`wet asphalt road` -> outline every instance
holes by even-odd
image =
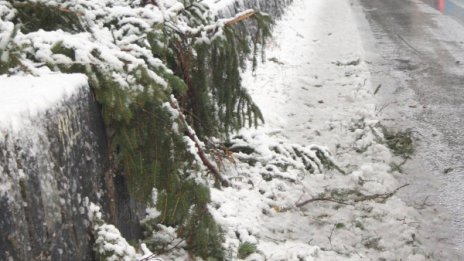
[[[412,130],[415,136],[419,138],[416,156],[405,165],[405,174],[399,179],[412,185],[402,196],[413,205],[422,202],[424,218],[429,223],[425,225],[430,238],[428,244],[436,254],[432,259],[437,260],[464,260],[464,30],[464,0],[353,0],[353,5],[370,66],[374,86],[382,85],[377,94],[378,100],[377,108],[382,118],[382,122],[391,128]]]

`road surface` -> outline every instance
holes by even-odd
[[[355,11],[370,66],[374,87],[380,85],[377,108],[384,123],[393,128],[410,130],[419,138],[416,156],[405,165],[405,173],[400,179],[411,184],[410,189],[402,196],[424,212],[425,230],[429,232],[430,240],[424,243],[437,250],[433,260],[464,260],[464,67],[464,0],[353,0],[352,5]]]

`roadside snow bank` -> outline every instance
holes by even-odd
[[[374,96],[375,86],[371,85],[370,76],[364,57],[364,53],[349,2],[345,0],[295,0],[274,30],[274,36],[266,50],[267,60],[255,73],[247,72],[243,76],[252,96],[262,110],[267,121],[266,126],[257,130],[244,130],[236,137],[254,137],[247,143],[239,146],[265,152],[261,146],[272,143],[285,147],[296,145],[321,144],[327,147],[339,168],[326,164],[321,172],[313,172],[287,163],[300,157],[294,155],[277,165],[267,163],[278,160],[283,151],[275,149],[254,161],[240,152],[232,151],[227,171],[233,187],[221,190],[213,190],[211,211],[224,230],[230,260],[244,259],[250,260],[424,260],[428,254],[421,244],[417,212],[394,195],[406,185],[398,183],[390,166],[393,156],[384,143],[376,113]],[[240,250],[250,245],[255,246],[255,251],[246,257]]]

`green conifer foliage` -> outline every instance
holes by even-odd
[[[184,238],[190,252],[205,259],[224,260],[221,244],[221,232],[207,208],[210,198],[207,182],[198,182],[194,177],[205,176],[204,170],[185,140],[193,142],[187,133],[191,125],[200,138],[211,136],[226,136],[232,131],[246,125],[252,126],[263,120],[261,113],[241,84],[240,71],[247,57],[258,52],[258,43],[263,43],[269,32],[269,17],[256,14],[252,17],[255,31],[252,38],[236,27],[219,22],[210,14],[206,6],[197,1],[184,1],[184,7],[170,19],[157,23],[145,17],[133,16],[143,12],[143,7],[123,0],[115,1],[90,1],[38,0],[24,2],[0,3],[12,11],[6,14],[9,18],[0,23],[0,37],[12,22],[22,33],[20,39],[16,39],[17,29],[7,32],[11,39],[0,50],[0,74],[20,72],[32,73],[39,68],[47,67],[51,70],[67,73],[82,73],[88,76],[90,85],[101,107],[114,167],[115,175],[125,175],[131,196],[141,201],[147,201],[154,187],[159,195],[156,205],[161,214],[156,222],[177,228],[178,235]],[[172,94],[179,101],[180,109],[169,106]],[[187,122],[181,121],[173,115],[173,110],[184,114]],[[111,39],[100,37],[99,30],[103,34],[111,31]],[[188,26],[191,30],[180,30],[179,24]],[[113,8],[117,11],[118,15],[112,16]],[[132,8],[138,8],[138,12],[132,12]]]
[[[226,25],[221,28],[208,28],[201,33],[191,34],[181,33],[174,26],[166,26],[162,36],[153,36],[149,37],[154,55],[158,55],[163,58],[174,73],[183,79],[187,86],[187,92],[181,93],[175,91],[176,97],[181,103],[182,108],[187,115],[188,122],[193,125],[199,137],[210,136],[227,136],[231,132],[245,126],[257,126],[260,121],[264,121],[261,112],[241,84],[240,69],[244,68],[246,59],[251,56],[255,68],[260,45],[265,43],[266,37],[270,36],[270,30],[271,20],[269,16],[257,13],[249,21],[253,30],[250,37],[248,30],[239,30],[241,25]],[[192,26],[204,26],[211,22],[203,17],[207,10],[205,6],[196,1],[191,1],[182,14],[187,22]],[[222,32],[221,36],[216,37],[218,29]]]
[[[11,44],[11,39],[13,39],[17,33],[19,27],[15,27],[11,32],[6,32],[7,36],[2,40],[6,41],[6,43],[4,48],[0,48],[0,74],[4,74],[8,73],[9,69],[12,68],[20,66],[21,64],[18,57],[18,53],[20,52],[20,48],[17,46],[13,44]]]
[[[66,32],[79,32],[84,31],[84,27],[81,23],[79,17],[80,13],[69,10],[66,5],[56,5],[50,4],[46,5],[42,3],[38,2],[37,3],[28,1],[27,2],[11,1],[13,6],[17,9],[17,15],[15,21],[17,23],[21,23],[21,30],[23,33],[34,32],[40,30],[52,31],[53,30],[62,30]]]

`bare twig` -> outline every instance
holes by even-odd
[[[421,210],[427,208],[425,207],[430,207],[434,205],[427,202],[430,196],[429,195],[425,197],[421,203],[415,203],[415,208]]]
[[[185,241],[185,239],[182,239],[173,246],[163,251],[163,253],[167,253],[171,252],[171,251],[179,246],[179,245]]]
[[[393,162],[392,163],[392,170],[395,171],[397,170],[398,172],[403,173],[403,171],[402,166],[411,158],[408,156],[406,156],[402,162],[398,164],[397,164]]]
[[[140,259],[137,259],[137,261],[162,261],[164,260],[160,258],[156,258],[158,257],[154,254],[147,256]]]
[[[327,201],[336,203],[346,205],[353,205],[346,202],[339,200],[333,198],[333,197],[328,196],[326,197],[319,197],[310,199],[302,202],[295,205],[295,207],[299,208],[304,206],[310,203],[318,201]]]
[[[228,26],[232,26],[255,15],[256,13],[256,11],[249,9],[251,10],[247,10],[238,14],[234,17],[225,22],[225,25]]]
[[[330,245],[333,247],[332,244],[332,237],[336,227],[336,224],[334,224],[334,225],[329,236],[328,237]]]
[[[391,192],[382,194],[377,194],[360,196],[359,198],[355,199],[354,198],[354,202],[359,202],[373,200],[379,200],[380,203],[384,203],[387,199],[391,197],[395,194],[401,189],[407,186],[409,186],[409,184],[405,184],[397,188]]]
[[[390,103],[386,103],[379,107],[381,108],[378,109],[378,113],[380,113],[389,106],[395,103],[393,102],[388,102]]]
[[[374,93],[374,95],[376,95],[382,86],[382,84],[379,84],[375,90]]]
[[[268,236],[266,236],[264,237],[276,243],[284,243],[288,240],[282,239],[278,239],[272,238]]]
[[[352,197],[348,197],[348,195],[346,199],[338,199],[332,196],[323,196],[310,199],[295,204],[294,208],[300,208],[310,203],[320,201],[324,201],[331,202],[344,205],[352,205],[355,203],[372,200],[377,201],[380,203],[385,203],[386,200],[394,195],[401,189],[409,185],[410,184],[405,184],[401,186],[390,192],[381,194],[363,195]],[[282,212],[290,210],[292,208],[285,208],[280,211]]]

